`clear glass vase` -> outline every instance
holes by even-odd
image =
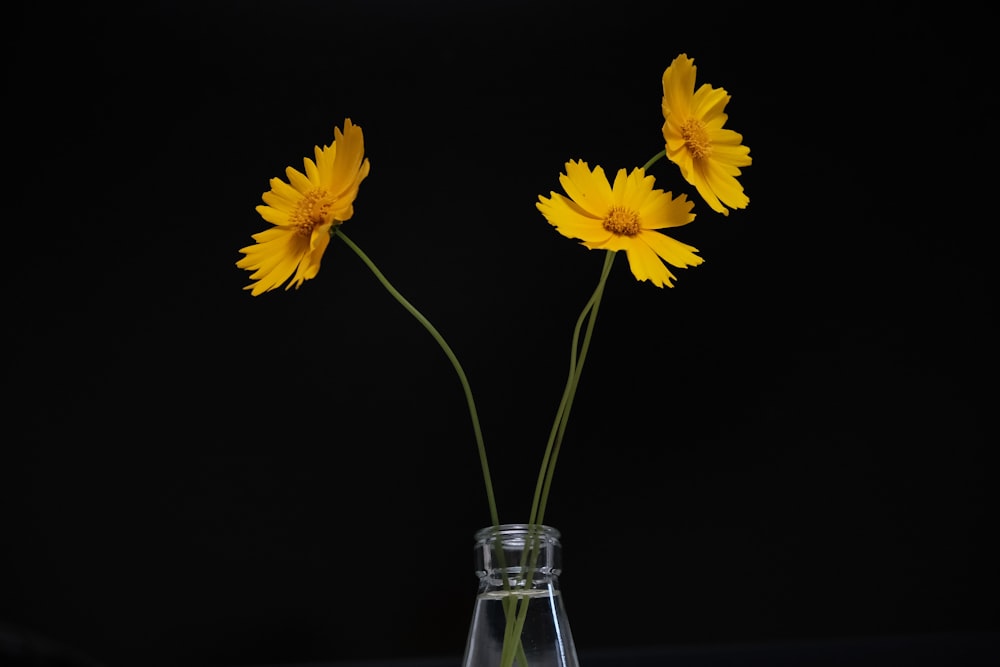
[[[476,573],[480,581],[462,667],[579,667],[576,651],[566,614],[558,578],[561,571],[561,556],[560,533],[552,527],[521,524],[507,524],[485,528],[476,533]]]

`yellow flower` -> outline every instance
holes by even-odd
[[[314,278],[319,271],[320,262],[329,242],[332,228],[353,217],[353,204],[363,179],[367,177],[370,167],[368,159],[364,157],[363,131],[346,118],[343,134],[338,127],[334,129],[334,142],[331,146],[315,147],[315,160],[304,158],[305,175],[291,167],[286,168],[287,183],[278,178],[270,179],[271,190],[261,195],[265,205],[255,207],[263,219],[275,226],[251,236],[257,244],[239,249],[245,256],[236,263],[239,268],[255,271],[249,278],[256,282],[246,286],[254,296],[275,289],[291,277],[286,289],[300,287],[303,281]]]
[[[560,175],[560,182],[569,198],[552,191],[550,199],[540,195],[536,206],[548,221],[564,236],[579,239],[588,249],[625,250],[631,270],[637,280],[649,280],[659,287],[672,286],[673,275],[662,261],[681,268],[702,264],[703,259],[695,254],[698,250],[654,230],[685,225],[696,217],[690,211],[694,205],[683,194],[676,198],[653,187],[655,178],[646,175],[642,168],[636,168],[628,175],[625,169],[619,169],[612,188],[600,165],[592,171],[584,161],[566,162],[566,173]]]
[[[747,207],[749,201],[736,177],[740,175],[740,168],[751,164],[748,147],[742,145],[742,135],[723,127],[727,119],[724,109],[731,98],[724,89],[716,89],[705,83],[695,91],[696,66],[685,54],[680,54],[665,71],[662,78],[663,90],[662,109],[665,120],[662,130],[666,145],[666,156],[678,165],[683,176],[694,187],[713,210],[728,216],[727,206],[738,209]]]

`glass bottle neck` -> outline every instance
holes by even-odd
[[[548,526],[520,524],[505,524],[498,527],[488,527],[476,533],[476,573],[479,577],[481,592],[511,588],[520,589],[558,589],[558,577],[561,572],[561,548],[558,530]]]

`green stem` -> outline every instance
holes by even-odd
[[[475,435],[484,480],[491,518],[494,528],[500,524],[487,457],[485,445],[471,388],[463,368],[449,345],[435,327],[407,300],[393,286],[367,255],[353,242],[348,238],[338,226],[332,232],[334,238],[340,238],[366,265],[385,288],[431,335],[440,346],[453,366],[460,380],[466,399]]]
[[[535,532],[542,523],[556,463],[585,359],[588,351],[604,289],[615,257],[615,251],[608,250],[597,287],[578,318],[572,339],[569,374],[544,453],[529,518],[529,528],[522,560],[521,572],[530,577],[536,565],[539,551],[537,538]],[[518,611],[513,618],[508,615],[501,661],[501,667],[510,667],[513,662],[512,652],[508,647],[507,639],[519,639],[527,616],[530,599],[525,595],[520,601],[520,605],[510,605]],[[581,346],[579,341],[584,320],[588,323]]]
[[[555,465],[569,418],[572,405],[579,382],[606,282],[612,266],[616,251],[608,251],[597,287],[578,318],[573,334],[568,378],[548,440],[536,484],[536,488],[529,517],[529,524],[543,524],[545,511],[555,469]],[[588,323],[581,347],[579,340],[584,321]]]
[[[642,169],[647,172],[649,168],[666,154],[666,148],[658,153],[648,160]]]

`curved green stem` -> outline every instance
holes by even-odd
[[[648,171],[648,169],[660,159],[664,157],[666,153],[666,148],[658,153],[648,160],[646,164],[642,167],[644,171]]]
[[[471,388],[465,373],[455,354],[443,337],[424,315],[399,293],[366,254],[344,234],[338,225],[332,233],[335,238],[339,238],[361,259],[390,294],[427,330],[442,349],[456,371],[465,395],[474,431],[484,480],[491,519],[494,526],[499,526],[499,517],[487,457],[485,445]]]
[[[532,572],[536,565],[539,550],[535,532],[543,521],[556,463],[589,346],[606,283],[616,252],[608,250],[597,287],[583,309],[576,323],[572,339],[569,374],[542,460],[529,518],[529,530],[522,558],[522,572]],[[508,615],[500,667],[510,667],[513,662],[513,649],[508,647],[508,640],[518,639],[516,646],[521,647],[519,639],[527,616],[530,599],[526,596],[520,599],[520,605],[509,605],[517,611],[513,616]],[[587,325],[581,346],[580,335],[585,320]]]
[[[587,319],[587,327],[576,364],[575,375],[570,386],[565,407],[561,416],[557,435],[554,443],[552,457],[546,472],[546,478],[541,500],[538,510],[538,524],[543,522],[556,462],[568,423],[573,402],[592,337],[606,282],[612,266],[616,251],[608,251],[599,281],[591,300],[592,304]],[[581,320],[576,327],[574,338],[578,337]]]
[[[555,468],[556,461],[568,422],[571,409],[592,335],[604,289],[616,252],[608,250],[597,287],[579,316],[573,334],[568,378],[547,443],[540,468],[528,523],[533,525],[542,523]],[[579,341],[582,328],[586,320],[587,326],[581,346]]]

